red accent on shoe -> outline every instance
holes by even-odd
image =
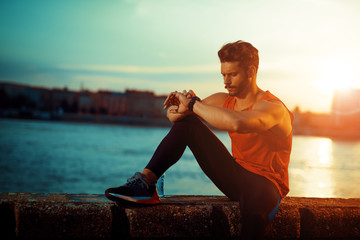
[[[146,204],[157,204],[161,203],[161,200],[158,194],[157,189],[155,189],[155,191],[151,198],[150,199],[138,200],[134,201],[137,203]]]

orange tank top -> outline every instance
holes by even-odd
[[[276,136],[269,130],[262,133],[248,133],[244,134],[235,132],[228,132],[231,139],[233,156],[238,164],[239,164],[247,170],[265,177],[275,184],[282,198],[286,196],[289,191],[289,186],[288,167],[290,159],[290,155],[292,146],[292,132],[287,138],[281,138]],[[222,107],[232,110],[234,109],[235,101],[235,97],[228,96]],[[261,98],[261,100],[274,100],[282,102],[268,91],[266,91]],[[291,119],[291,123],[293,120],[293,114],[288,109]],[[251,110],[253,106],[251,106],[246,110]]]

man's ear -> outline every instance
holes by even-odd
[[[253,79],[256,75],[256,67],[253,65],[252,65],[248,67],[247,72],[247,77]]]

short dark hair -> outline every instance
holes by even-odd
[[[252,65],[256,67],[256,71],[257,70],[259,65],[259,60],[258,51],[252,44],[240,40],[235,42],[226,44],[218,51],[218,55],[220,60],[220,62],[238,62],[246,69]]]

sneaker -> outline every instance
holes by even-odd
[[[161,201],[156,188],[156,182],[152,184],[147,183],[140,172],[136,172],[134,176],[128,179],[126,184],[116,188],[110,188],[105,191],[105,196],[109,199],[113,201],[122,201],[124,200],[130,202],[144,204],[157,204],[161,202]]]

